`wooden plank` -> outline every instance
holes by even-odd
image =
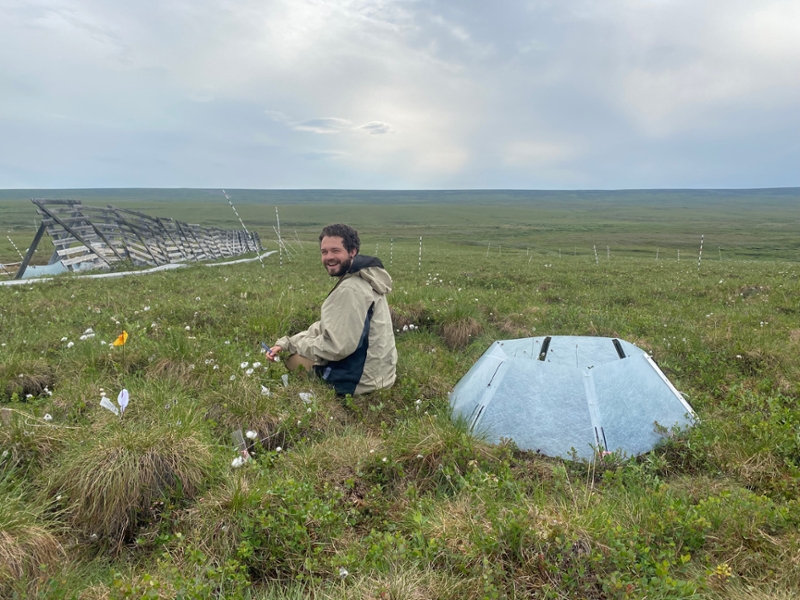
[[[60,256],[68,256],[75,253],[80,252],[88,252],[88,248],[82,244],[81,246],[73,247],[65,248],[67,249],[57,250],[56,253]]]
[[[100,267],[107,263],[101,263],[94,254],[84,254],[76,257],[65,259],[61,261],[64,266],[71,266],[75,264],[84,263],[90,262],[95,263]]]
[[[36,233],[26,253],[14,278],[15,279],[21,279],[37,247],[40,242],[43,235],[46,230],[46,225],[41,224]]]
[[[31,200],[34,204],[45,203],[49,205],[65,206],[68,205],[80,205],[81,201],[72,199],[50,199],[32,198]]]
[[[60,219],[56,216],[50,212],[50,216],[54,218],[64,229],[75,237],[77,241],[84,244],[88,246],[87,242],[78,234],[75,233],[69,225],[66,225],[60,222]],[[95,252],[105,263],[110,265],[106,259],[90,247],[90,251]],[[33,202],[43,210],[47,210],[42,203]]]
[[[126,225],[146,248],[154,264],[157,265],[159,264],[156,258],[150,251],[146,243],[142,238],[137,228],[127,221],[123,215],[122,217],[121,211],[110,205],[108,207],[115,212],[120,223]]]
[[[90,252],[85,246],[79,246],[77,247],[73,247],[62,250],[57,250],[56,253],[60,256],[68,256],[73,255],[80,252]],[[95,250],[100,253],[103,254],[105,258],[113,257],[113,253],[108,250],[107,248],[103,247],[94,246]]]

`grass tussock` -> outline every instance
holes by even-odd
[[[147,365],[145,368],[148,378],[158,380],[169,379],[177,383],[184,385],[189,385],[195,377],[194,367],[184,361],[176,360],[167,357],[163,357]]]
[[[340,484],[362,470],[364,466],[372,461],[376,453],[380,453],[382,441],[373,435],[348,428],[340,435],[332,436],[287,455],[282,466],[283,471],[295,478],[309,478],[315,481]]]
[[[226,480],[224,484],[207,493],[181,515],[181,520],[197,548],[214,559],[222,559],[233,554],[242,542],[244,529],[242,519],[247,512],[260,505],[263,490],[257,483],[257,479],[250,473],[237,473]]]
[[[416,568],[408,569],[400,565],[394,565],[385,572],[377,571],[357,576],[345,586],[334,586],[318,592],[316,597],[328,600],[476,600],[483,597],[480,578],[467,579],[457,578],[430,568],[426,569]]]
[[[430,316],[427,309],[420,303],[413,303],[415,304],[390,305],[390,313],[393,326],[396,331],[402,331],[410,325],[421,326]]]
[[[45,574],[45,569],[54,565],[64,558],[65,552],[54,534],[53,528],[44,522],[40,505],[32,503],[20,492],[9,489],[0,489],[0,597],[21,580],[30,580],[34,582]]]
[[[458,302],[443,309],[436,317],[436,322],[441,336],[450,350],[462,350],[483,332],[484,328],[480,320],[481,316],[474,305],[463,302]]]
[[[490,446],[468,434],[464,425],[453,423],[445,414],[435,417],[429,415],[422,418],[406,421],[384,437],[383,457],[376,453],[372,468],[374,480],[381,482],[413,482],[417,489],[423,492],[437,490],[449,495],[458,488],[458,481],[468,470],[480,464],[492,464],[498,462],[498,454]]]
[[[442,325],[442,336],[445,342],[450,349],[457,350],[463,349],[476,337],[483,332],[483,326],[473,317],[467,316],[455,321],[447,322]]]
[[[209,415],[219,426],[220,434],[227,437],[231,432],[239,429],[257,431],[261,441],[266,447],[285,446],[285,436],[281,435],[279,429],[281,413],[281,402],[277,392],[266,395],[254,386],[248,386],[240,391],[236,398],[232,398],[225,390],[215,394],[210,404]]]
[[[0,400],[9,400],[15,398],[19,401],[24,401],[44,395],[48,390],[52,391],[56,383],[56,374],[52,366],[41,360],[23,361],[10,361],[4,364],[0,362],[0,388],[4,395]]]
[[[798,597],[797,592],[797,588],[791,588],[771,585],[765,586],[750,586],[739,583],[720,583],[712,588],[709,597],[715,600],[794,600]]]
[[[168,499],[191,500],[204,485],[210,472],[211,454],[209,445],[187,427],[181,429],[165,427],[137,427],[132,423],[120,424],[116,423],[68,451],[49,472],[47,492],[50,496],[60,495],[66,507],[65,512],[72,526],[86,536],[96,535],[103,544],[117,546],[130,539],[143,522],[158,519],[160,502]]]
[[[54,424],[32,414],[31,407],[24,404],[15,404],[9,407],[0,407],[0,472],[25,467],[36,471],[69,443],[73,429]]]

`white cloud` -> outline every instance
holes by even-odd
[[[303,131],[320,134],[334,134],[353,129],[353,124],[349,120],[337,118],[319,118],[304,121],[294,124],[294,129],[298,131]]]
[[[616,49],[621,52],[615,70],[609,70],[612,85],[616,81],[619,85],[622,108],[632,116],[645,134],[660,137],[679,135],[684,132],[719,128],[720,109],[727,111],[732,108],[750,110],[768,104],[773,109],[787,109],[796,102],[800,93],[800,43],[800,6],[786,1],[754,3],[737,1],[729,2],[699,3],[685,1],[671,3],[639,4],[632,10],[611,11],[617,20]],[[744,123],[727,122],[722,127],[739,129]]]
[[[385,134],[392,133],[394,130],[390,124],[380,121],[371,121],[356,128],[357,129],[368,133],[371,135],[380,135]]]
[[[708,0],[610,0],[542,1],[497,6],[471,0],[453,4],[414,0],[240,0],[235,3],[173,0],[38,0],[36,4],[7,0],[0,8],[0,80],[0,185],[214,185],[218,181],[243,187],[367,187],[560,186],[624,187],[630,184],[703,182],[704,172],[727,174],[732,185],[795,185],[800,94],[800,7],[795,0]],[[764,146],[783,150],[768,168],[758,165]],[[729,152],[733,142],[744,151],[733,159]],[[699,154],[686,161],[688,146]],[[663,171],[655,178],[653,164]]]
[[[391,125],[385,122],[379,121],[371,121],[362,125],[356,125],[351,121],[347,119],[329,117],[327,118],[319,118],[296,122],[291,122],[291,120],[277,119],[285,123],[297,131],[307,132],[319,134],[336,134],[346,132],[363,132],[372,135],[378,135],[390,133],[394,131]],[[273,111],[266,111],[270,113]]]

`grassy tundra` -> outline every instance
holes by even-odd
[[[311,324],[332,282],[319,264],[310,222],[321,217],[315,207],[281,207],[284,233],[298,227],[297,255],[281,269],[275,254],[264,261],[226,268],[195,266],[175,272],[97,282],[61,277],[49,283],[0,288],[0,584],[0,597],[83,598],[636,598],[790,598],[800,586],[800,312],[797,262],[720,259],[707,246],[701,267],[686,245],[680,263],[674,251],[638,256],[635,244],[607,257],[601,229],[579,234],[576,224],[562,220],[563,234],[583,243],[576,256],[557,249],[514,239],[520,223],[489,214],[483,227],[477,212],[436,206],[408,211],[408,228],[371,229],[368,221],[388,208],[371,205],[347,215],[363,232],[362,252],[381,256],[396,281],[391,296],[401,363],[393,390],[344,401],[316,382],[290,377],[284,386],[282,365],[265,365],[259,345]],[[447,393],[494,339],[548,334],[620,336],[648,351],[695,408],[701,421],[689,432],[665,435],[663,447],[634,460],[612,455],[590,465],[557,460],[474,439],[448,417]],[[236,469],[230,432],[240,428],[257,432],[251,461]],[[99,406],[102,392],[114,401],[124,385],[131,401],[121,419]],[[131,334],[124,348],[108,346],[124,328]],[[418,237],[424,236],[422,270],[418,269]],[[741,219],[728,235],[749,228]]]

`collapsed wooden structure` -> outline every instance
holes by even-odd
[[[135,266],[157,266],[170,263],[211,260],[261,251],[262,247],[258,233],[205,227],[168,218],[153,217],[137,211],[109,206],[105,208],[85,206],[78,200],[64,199],[31,199],[42,219],[41,224],[14,278],[20,280],[45,232],[51,236],[55,250],[48,264],[61,263],[67,270],[109,268],[115,263],[129,261]]]

